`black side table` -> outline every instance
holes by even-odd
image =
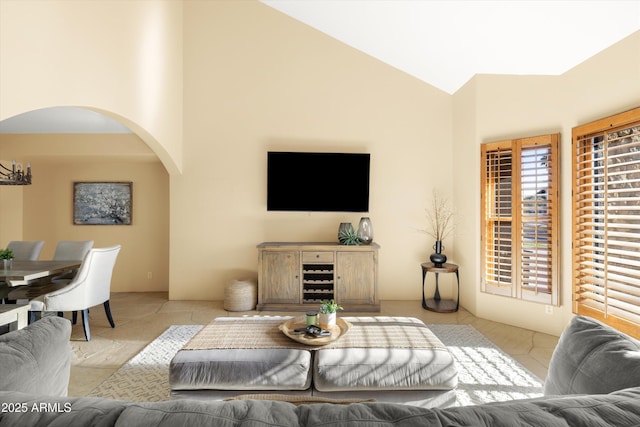
[[[421,264],[422,270],[422,307],[427,310],[444,313],[456,312],[459,308],[460,287],[459,280],[458,266],[450,263],[446,263],[437,266],[431,262],[426,262]],[[444,299],[444,300],[440,298],[438,279],[440,273],[455,273],[457,281],[457,296],[456,300]],[[425,299],[424,287],[425,283],[425,279],[428,272],[433,272],[435,275],[435,284],[436,282],[434,297],[430,299]]]

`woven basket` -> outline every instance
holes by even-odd
[[[224,309],[228,311],[250,311],[255,309],[257,300],[257,288],[256,284],[245,280],[234,280],[225,288],[224,297]]]

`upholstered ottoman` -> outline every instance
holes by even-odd
[[[443,403],[452,403],[456,400],[454,390],[457,386],[457,370],[453,357],[444,345],[420,319],[405,317],[343,317],[353,325],[350,334],[345,336],[340,348],[323,348],[316,351],[314,356],[313,369],[314,396],[330,396],[343,399],[357,396],[397,402],[426,401],[432,400],[429,406],[444,406]],[[440,403],[433,405],[434,400]]]
[[[335,342],[321,346],[310,346],[290,340],[277,327],[291,317],[255,316],[247,318],[218,318],[208,325],[178,352],[170,364],[171,397],[212,398],[216,399],[254,393],[302,394],[335,399],[371,399],[383,401],[399,402],[431,407],[445,407],[455,402],[455,388],[457,384],[457,370],[452,356],[439,339],[419,319],[404,317],[344,317],[352,325],[350,331]]]
[[[276,391],[283,394],[287,391],[305,392],[310,395],[312,354],[308,349],[286,348],[265,348],[256,332],[266,321],[276,325],[285,321],[290,317],[264,317],[256,316],[251,318],[225,317],[215,319],[200,332],[175,355],[170,364],[169,380],[172,397],[189,397],[222,398],[250,392]]]

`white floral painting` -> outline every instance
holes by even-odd
[[[74,182],[74,224],[79,225],[130,225],[132,221],[132,182]]]

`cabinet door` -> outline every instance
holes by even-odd
[[[263,303],[289,303],[300,304],[300,269],[299,252],[295,251],[289,251],[285,252],[277,251],[264,251],[262,254],[262,269],[261,282],[259,285]]]
[[[337,299],[340,304],[372,304],[376,302],[375,287],[375,256],[374,252],[338,252],[336,259],[336,272],[337,282],[336,287]]]

